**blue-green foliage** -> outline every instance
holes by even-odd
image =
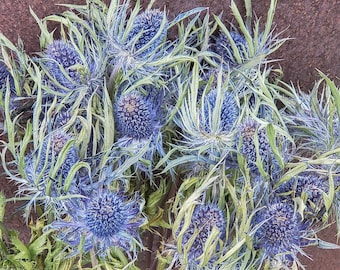
[[[18,91],[15,101],[25,104],[19,114],[4,105],[4,128],[8,141],[2,140],[2,164],[7,176],[19,187],[16,199],[24,201],[26,219],[33,213],[40,224],[38,238],[32,237],[28,249],[11,233],[9,239],[14,243],[0,242],[0,268],[14,265],[19,269],[23,265],[9,262],[24,259],[28,269],[76,269],[135,269],[147,257],[140,251],[148,250],[152,258],[139,268],[176,269],[249,269],[285,268],[299,265],[298,257],[305,246],[321,243],[313,231],[322,228],[319,221],[326,221],[333,213],[340,222],[339,183],[339,139],[340,90],[324,75],[325,89],[318,96],[319,81],[311,95],[305,95],[282,82],[282,69],[273,66],[269,55],[285,41],[273,33],[272,26],[276,0],[271,0],[264,26],[258,18],[253,22],[251,0],[245,0],[246,18],[242,17],[233,0],[231,6],[235,24],[227,27],[220,16],[210,17],[202,7],[180,14],[169,22],[165,12],[152,8],[151,4],[142,12],[139,0],[133,9],[128,1],[111,1],[109,8],[100,0],[87,0],[84,6],[66,5],[71,9],[61,15],[51,15],[41,21],[32,11],[41,29],[41,55],[33,59],[15,50],[15,46],[1,35],[0,87],[3,95],[6,82],[11,92]],[[50,22],[61,23],[60,39],[56,40],[47,27]],[[176,30],[178,35],[171,41],[166,38],[169,30]],[[5,232],[0,212],[0,236]]]

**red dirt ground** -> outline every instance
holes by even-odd
[[[300,85],[307,92],[318,78],[316,68],[330,76],[339,85],[340,64],[340,2],[336,0],[279,0],[274,21],[277,25],[276,32],[280,32],[284,30],[283,37],[289,37],[293,39],[287,42],[283,46],[273,57],[283,59],[280,63],[283,69],[285,81]],[[27,52],[33,53],[39,51],[39,29],[34,19],[30,14],[29,7],[33,9],[39,18],[55,13],[61,12],[63,8],[54,4],[62,3],[82,4],[86,1],[76,0],[1,0],[0,7],[0,31],[15,43],[19,35],[24,42]],[[208,7],[212,13],[218,14],[223,10],[223,19],[230,19],[230,0],[223,1],[219,0],[179,0],[175,1],[163,0],[156,0],[155,6],[162,8],[166,6],[170,17],[195,7],[202,6]],[[340,250],[320,250],[313,247],[305,250],[314,260],[302,259],[308,270],[319,269],[323,270],[334,269],[340,269]],[[28,240],[29,234],[19,214],[13,215],[16,205],[10,204],[7,210],[6,221],[10,227],[22,231],[24,239]],[[269,1],[254,1],[254,10],[258,17],[265,16]],[[3,177],[0,180],[0,189],[9,197],[13,195],[16,188]],[[335,225],[320,233],[320,237],[327,241],[336,242],[336,235]],[[235,0],[239,7],[243,7],[241,0]],[[149,1],[142,1],[143,6]],[[105,0],[106,4],[111,1]]]

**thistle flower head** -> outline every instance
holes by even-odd
[[[11,92],[15,93],[15,89],[13,76],[12,76],[7,67],[3,62],[0,62],[0,89],[6,89],[7,81],[8,80],[9,80],[9,84],[10,86]]]
[[[52,176],[51,174],[56,163],[60,156],[61,151],[64,147],[72,138],[70,135],[63,131],[56,131],[45,138],[40,148],[36,151],[27,155],[25,159],[26,165],[26,183],[20,187],[20,192],[25,192],[25,190],[30,190],[30,193],[38,193],[43,197],[53,197],[55,198],[62,195],[63,191],[62,187],[72,167],[79,160],[78,156],[78,152],[75,146],[71,145],[67,150],[62,163],[58,169],[56,175]],[[51,182],[53,186],[49,186]]]
[[[232,66],[238,63],[234,53],[231,42],[227,35],[221,32],[220,32],[218,36],[215,38],[215,42],[213,47],[213,51],[221,56],[224,61]],[[235,31],[230,31],[232,32],[229,32],[232,40],[236,46],[237,49],[240,55],[241,59],[243,59],[247,57],[247,51],[248,46],[244,36]]]
[[[120,137],[127,137],[131,138],[135,140],[149,139],[153,134],[159,130],[158,122],[157,117],[157,111],[154,107],[154,104],[142,94],[136,91],[134,91],[126,94],[122,94],[118,100],[116,106],[116,115],[117,127],[120,133]]]
[[[277,259],[287,265],[297,260],[297,255],[300,251],[300,248],[306,245],[306,239],[304,239],[306,232],[306,225],[302,223],[300,217],[294,210],[292,205],[282,202],[277,202],[269,205],[264,209],[257,213],[254,224],[262,224],[257,230],[254,235],[255,247],[263,250],[264,259],[271,259],[269,260]]]
[[[142,246],[138,230],[145,221],[145,219],[142,215],[142,210],[141,208],[142,202],[139,196],[132,198],[119,192],[102,191],[94,192],[90,197],[74,200],[70,206],[70,208],[76,207],[77,211],[71,211],[69,214],[69,221],[63,220],[52,222],[52,228],[59,230],[58,237],[67,243],[73,248],[77,249],[84,237],[84,251],[87,252],[93,248],[101,255],[105,256],[105,252],[113,247],[117,247],[128,253],[133,252],[136,256],[136,244]]]
[[[47,69],[51,76],[59,83],[61,87],[57,86],[55,87],[59,88],[63,88],[59,91],[65,92],[64,88],[67,88],[69,90],[75,89],[77,85],[81,82],[81,77],[79,73],[74,66],[77,64],[82,64],[81,58],[78,53],[72,45],[68,42],[61,40],[56,40],[47,46],[45,53],[46,63]]]
[[[230,91],[226,91],[223,98],[223,102],[221,108],[220,116],[221,126],[221,131],[229,133],[234,126],[239,115],[239,109],[236,100],[234,96]],[[209,92],[204,101],[204,108],[206,123],[208,126],[209,131],[209,125],[213,120],[213,113],[215,106],[216,108],[217,91],[213,90]]]
[[[279,193],[285,193],[292,192],[289,196],[296,197],[301,197],[304,193],[307,197],[306,203],[308,207],[305,210],[305,214],[308,218],[308,214],[315,213],[311,216],[313,216],[324,206],[323,193],[327,193],[329,190],[328,180],[326,176],[324,176],[312,171],[308,172],[308,171],[300,174],[296,176],[284,184],[280,186],[276,192]]]
[[[72,167],[78,160],[78,154],[74,144],[69,148],[65,155],[62,163],[54,175],[55,166],[60,156],[60,151],[63,143],[68,143],[59,137],[54,136],[55,143],[48,143],[49,138],[46,138],[41,147],[35,151],[25,156],[25,178],[19,181],[18,194],[24,194],[29,200],[26,206],[26,210],[30,211],[32,205],[42,204],[46,212],[52,212],[57,217],[64,214],[66,208],[65,204],[68,199],[68,195],[75,194],[79,191],[76,185],[77,177],[77,173],[65,189],[66,180]],[[28,218],[29,213],[25,213]]]
[[[207,204],[205,205],[200,205],[196,206],[192,216],[191,221],[188,228],[184,232],[182,240],[182,244],[188,251],[188,262],[193,265],[199,265],[201,261],[197,258],[204,253],[205,244],[214,227],[219,230],[218,239],[224,240],[225,236],[226,224],[225,215],[221,209],[217,205],[213,204]],[[195,238],[191,245],[190,241],[192,238]],[[217,251],[219,246],[216,246]]]
[[[242,155],[244,155],[248,163],[248,166],[251,172],[256,173],[258,172],[258,168],[255,164],[257,157],[257,151],[255,141],[257,137],[258,148],[258,152],[259,156],[264,163],[268,165],[270,157],[271,150],[269,142],[266,133],[265,129],[261,128],[259,123],[255,120],[250,118],[245,120],[241,126],[240,126],[238,134],[237,139],[241,141],[241,147],[240,151]]]
[[[54,122],[54,128],[57,129],[64,127],[66,125],[67,125],[71,118],[71,116],[70,112],[66,110],[62,110],[57,113]]]
[[[152,10],[147,10],[136,16],[131,30],[128,35],[127,42],[132,42],[134,45],[134,50],[137,51],[144,48],[139,55],[146,56],[153,52],[156,48],[160,46],[164,40],[167,34],[167,25],[162,26],[163,21],[165,16],[163,12],[157,9],[150,9]],[[153,42],[151,43],[151,39]]]
[[[311,92],[307,93],[293,87],[290,88],[291,92],[294,93],[294,99],[291,104],[283,114],[286,120],[289,131],[292,136],[298,140],[298,150],[300,155],[307,156],[313,155],[317,156],[323,153],[334,150],[340,146],[339,131],[340,125],[339,116],[337,111],[335,98],[332,93],[331,86],[326,83],[323,88],[321,87],[325,82],[322,80],[316,82]]]

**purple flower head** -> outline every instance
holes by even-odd
[[[200,262],[196,259],[204,253],[204,247],[206,242],[214,227],[219,230],[219,239],[224,240],[225,237],[226,225],[225,215],[221,209],[217,205],[213,204],[208,204],[204,205],[200,205],[196,206],[191,219],[191,223],[183,235],[182,244],[185,248],[189,248],[188,253],[188,259],[189,263],[193,265],[198,265]],[[188,246],[189,240],[194,237],[194,241],[191,246]]]
[[[232,129],[236,122],[239,115],[239,109],[237,103],[233,94],[227,91],[224,95],[223,103],[222,103],[220,116],[221,124],[221,132],[228,132]],[[216,107],[217,91],[213,90],[209,92],[204,101],[204,109],[206,124],[209,132],[209,127],[212,121],[214,108]]]
[[[214,88],[216,89],[218,86],[218,78],[219,74],[221,71],[217,68],[209,68],[208,70],[204,71],[204,72],[201,77],[202,78],[202,82],[200,82],[200,86],[198,90],[198,100],[200,100],[203,94],[204,90],[204,89],[207,85],[210,79],[211,81],[212,79],[211,84],[212,82],[211,86],[212,90]],[[226,82],[228,79],[228,77],[226,73],[224,72],[222,72],[222,83]]]
[[[55,117],[54,124],[55,129],[58,129],[63,127],[68,124],[71,119],[71,115],[69,111],[67,110],[62,110],[57,113]]]
[[[231,43],[227,35],[223,33],[221,33],[215,38],[215,42],[213,46],[213,51],[221,56],[225,62],[231,64],[229,65],[233,65],[237,64],[237,61],[235,57]],[[230,31],[232,32],[229,32],[231,37],[237,48],[241,57],[241,59],[243,59],[247,57],[247,50],[248,46],[244,36],[235,31]]]
[[[242,155],[246,158],[250,171],[255,174],[258,174],[258,169],[255,163],[257,158],[257,154],[255,142],[255,138],[257,137],[259,156],[263,163],[265,169],[270,166],[271,152],[271,148],[267,136],[266,132],[264,128],[260,128],[260,124],[252,119],[248,119],[243,122],[239,129],[239,132],[237,140],[241,140],[241,147],[240,151]]]
[[[112,192],[100,190],[87,198],[73,200],[71,205],[69,215],[70,221],[56,221],[52,224],[52,228],[59,230],[58,237],[76,250],[84,237],[84,251],[86,252],[94,248],[100,255],[105,256],[105,252],[113,247],[117,247],[128,253],[132,252],[136,255],[135,245],[142,245],[138,231],[145,221],[141,211],[142,199],[138,196],[131,198],[119,192]],[[77,211],[72,211],[72,209],[77,209]]]
[[[40,204],[44,206],[46,212],[51,212],[57,217],[64,214],[66,208],[64,203],[68,200],[67,196],[73,194],[77,194],[78,192],[77,184],[78,172],[71,178],[66,181],[72,166],[78,162],[78,152],[76,148],[72,143],[67,146],[66,152],[61,151],[70,141],[73,138],[63,131],[58,131],[52,133],[46,137],[41,145],[34,152],[30,153],[25,156],[25,176],[18,188],[18,193],[30,198],[26,208],[28,211],[32,205]]]
[[[282,202],[277,202],[267,206],[267,207],[256,214],[254,224],[262,224],[255,233],[254,238],[254,244],[256,249],[262,249],[263,251],[264,259],[269,259],[280,258],[280,260],[288,265],[297,259],[297,255],[302,247],[306,244],[306,239],[304,239],[306,232],[306,225],[302,223],[299,215],[294,210],[292,205]]]
[[[117,127],[120,133],[121,137],[129,137],[135,140],[149,139],[151,136],[159,131],[159,124],[157,118],[158,110],[154,108],[154,104],[148,99],[140,93],[135,91],[129,93],[121,95],[117,102],[116,109],[116,115]]]
[[[0,62],[0,90],[5,89],[6,89],[7,84],[7,80],[9,81],[9,85],[10,87],[11,93],[15,93],[15,88],[13,76],[12,76],[7,67],[3,62]]]
[[[71,90],[76,88],[77,84],[81,83],[81,78],[80,73],[73,67],[77,64],[82,64],[81,58],[73,46],[68,42],[61,40],[56,40],[49,44],[45,52],[45,58],[48,60],[46,65],[48,70],[51,75],[60,85],[63,88],[66,88]],[[65,89],[60,89],[60,91],[65,92]],[[61,87],[57,86],[55,87],[59,89]]]
[[[167,34],[167,23],[162,29],[162,23],[164,19],[164,12],[157,9],[153,9],[151,10],[147,10],[136,16],[136,17],[131,30],[126,41],[134,43],[134,50],[138,51],[144,47],[140,54],[142,56],[146,56],[155,51],[155,49],[161,45],[165,38]],[[150,41],[155,38],[152,43]]]
[[[41,147],[37,151],[30,154],[26,157],[26,173],[27,179],[29,183],[41,186],[45,186],[45,189],[47,184],[46,181],[51,177],[49,175],[57,161],[61,151],[64,147],[72,138],[70,135],[63,131],[59,130],[52,133],[45,138],[43,142]],[[79,160],[78,156],[78,152],[75,146],[71,145],[68,149],[66,153],[65,158],[57,172],[55,179],[57,183],[61,177],[61,184],[63,184],[69,173],[73,165]],[[43,177],[37,181],[37,176],[42,173]]]
[[[326,176],[315,173],[317,172],[304,172],[296,176],[278,188],[277,193],[287,193],[291,192],[290,196],[295,197],[300,197],[304,194],[307,195],[307,202],[306,200],[307,207],[305,210],[305,214],[308,218],[308,214],[312,214],[312,217],[319,212],[324,206],[323,193],[327,193],[329,190],[328,180]]]

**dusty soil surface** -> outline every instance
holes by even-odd
[[[336,0],[279,0],[274,21],[277,26],[276,32],[285,31],[281,37],[291,37],[273,57],[283,60],[279,63],[283,67],[285,81],[300,85],[302,89],[308,90],[318,78],[316,68],[330,76],[339,86],[340,62],[340,41],[339,37],[340,29],[340,2]],[[29,6],[40,18],[63,11],[63,7],[55,5],[59,3],[82,4],[86,1],[78,0],[0,0],[0,31],[15,43],[20,35],[23,41],[27,52],[32,53],[39,51],[39,28],[30,13]],[[155,6],[162,8],[166,6],[170,18],[183,11],[200,6],[209,7],[210,12],[219,14],[223,11],[224,20],[230,19],[230,0],[223,1],[217,0],[177,0],[173,1],[163,0],[156,0]],[[306,251],[314,260],[302,259],[309,270],[317,269],[340,269],[340,250],[322,250],[310,247]],[[19,204],[9,204],[7,210],[6,221],[10,227],[21,231],[24,239],[29,239],[29,233],[19,213],[14,212]],[[0,189],[9,197],[13,196],[16,188],[4,177],[0,177]],[[264,21],[269,1],[254,1],[254,10],[258,17],[262,17]],[[327,241],[336,242],[336,234],[335,225],[320,233],[320,237]],[[239,7],[243,8],[243,1],[235,0]],[[142,1],[143,6],[147,5],[148,1]],[[106,4],[111,1],[105,0]]]

